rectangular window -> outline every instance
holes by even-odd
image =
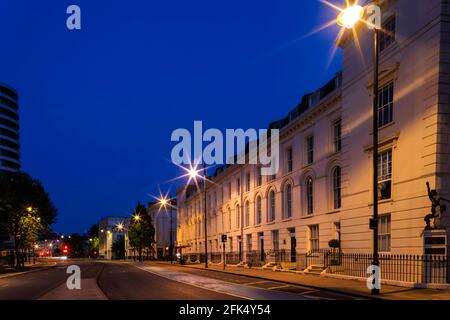
[[[341,227],[341,223],[339,222],[335,222],[334,225],[334,239],[339,240],[340,240]]]
[[[389,124],[393,121],[393,107],[394,107],[393,103],[394,87],[393,82],[391,82],[379,90],[378,99],[378,114],[379,128],[383,127]]]
[[[233,252],[233,238],[231,237],[229,237],[229,251],[232,252]]]
[[[385,21],[382,26],[382,30],[379,34],[379,49],[381,53],[383,51],[395,42],[396,30],[396,18],[395,16]]]
[[[230,201],[232,197],[232,187],[231,183],[228,183],[228,197]]]
[[[387,150],[379,154],[378,161],[378,199],[381,200],[391,199],[392,195],[392,150]]]
[[[278,230],[274,230],[273,229],[272,234],[273,249],[275,252],[279,251],[279,232]]]
[[[239,196],[241,192],[241,182],[239,177],[236,182],[236,192]]]
[[[260,166],[258,166],[256,170],[256,184],[257,186],[261,186],[262,184],[262,171],[261,173],[262,167]]]
[[[382,252],[390,252],[391,250],[391,216],[392,215],[388,214],[387,215],[383,215],[379,217],[378,228],[379,233],[378,235],[379,247],[379,251]]]
[[[246,192],[249,192],[250,190],[250,181],[251,177],[249,171],[246,175]]]
[[[319,250],[319,225],[313,225],[309,227],[309,246],[311,251],[315,251]]]
[[[287,172],[292,172],[293,170],[293,153],[292,148],[288,148],[286,152],[287,162]]]
[[[252,236],[253,235],[249,234],[247,236],[247,252],[251,252],[252,250]]]
[[[314,159],[314,138],[313,136],[309,136],[306,140],[306,147],[307,159],[307,163],[308,165],[313,163]]]
[[[334,141],[334,152],[338,152],[340,151],[342,147],[341,136],[341,119],[338,120],[333,123]]]

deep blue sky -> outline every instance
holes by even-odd
[[[55,230],[65,232],[82,232],[105,215],[126,215],[131,213],[137,201],[149,201],[148,193],[157,194],[157,184],[179,175],[179,170],[168,161],[173,144],[170,140],[171,131],[179,127],[192,129],[194,120],[202,120],[207,128],[265,128],[269,122],[285,116],[299,101],[302,95],[322,85],[341,68],[339,55],[327,66],[337,27],[304,39],[296,40],[330,19],[334,11],[315,0],[232,0],[222,1],[200,0],[177,0],[167,1],[145,0],[112,1],[100,0],[1,0],[0,5],[0,81],[12,85],[20,92],[22,161],[23,169],[42,181],[60,212]],[[71,4],[80,5],[82,12],[82,31],[69,31],[66,27],[66,8]],[[164,191],[170,184],[165,184],[160,186]]]

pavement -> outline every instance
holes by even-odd
[[[55,261],[51,260],[45,260],[41,261],[37,261],[36,263],[26,263],[25,266],[21,267],[9,268],[11,267],[4,267],[0,269],[0,279],[6,277],[14,276],[37,271],[55,266],[57,264]]]
[[[209,265],[208,270],[205,270],[204,264],[176,265],[172,265],[168,262],[156,262],[161,265],[165,265],[169,268],[181,268],[206,272],[211,272],[249,277],[260,280],[273,281],[290,285],[300,286],[314,290],[318,290],[321,292],[327,292],[346,295],[366,299],[401,300],[450,300],[450,290],[423,289],[402,287],[390,285],[382,285],[380,295],[376,296],[372,296],[366,285],[365,281],[332,278],[320,276],[295,273],[256,269],[245,269],[241,267],[228,266],[223,271],[223,266],[213,265]],[[153,261],[149,264],[156,264]]]

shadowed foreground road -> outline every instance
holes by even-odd
[[[299,300],[322,299],[349,299],[350,297],[342,295],[331,295],[327,292],[317,291],[297,286],[292,286],[270,281],[262,281],[238,275],[224,275],[207,271],[201,272],[174,266],[151,265],[139,263],[113,262],[81,260],[58,261],[57,266],[29,273],[0,278],[0,300],[105,300],[109,299],[116,300],[225,300],[248,299],[271,300]],[[66,283],[69,276],[66,272],[69,265],[78,265],[81,270],[81,290],[68,290]]]

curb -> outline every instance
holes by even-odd
[[[277,282],[290,285],[296,286],[300,286],[316,290],[320,290],[329,292],[333,293],[346,295],[354,297],[368,299],[373,300],[386,301],[388,300],[379,296],[373,296],[368,294],[356,293],[333,289],[310,285],[291,282],[284,280],[277,280],[266,277],[254,275],[249,275],[237,273],[232,271],[212,269],[207,269],[207,271],[211,271],[215,272],[231,274],[257,279]],[[192,269],[205,270],[204,268],[199,268],[187,265],[174,264],[174,265]],[[157,262],[151,262],[162,265],[166,265],[165,263]]]
[[[2,275],[1,273],[0,275],[0,279],[2,279],[17,276],[35,272],[45,270],[52,268],[56,266],[56,262],[55,264],[50,266],[36,267],[32,267],[35,269],[33,270],[24,271],[20,272],[14,272]]]

